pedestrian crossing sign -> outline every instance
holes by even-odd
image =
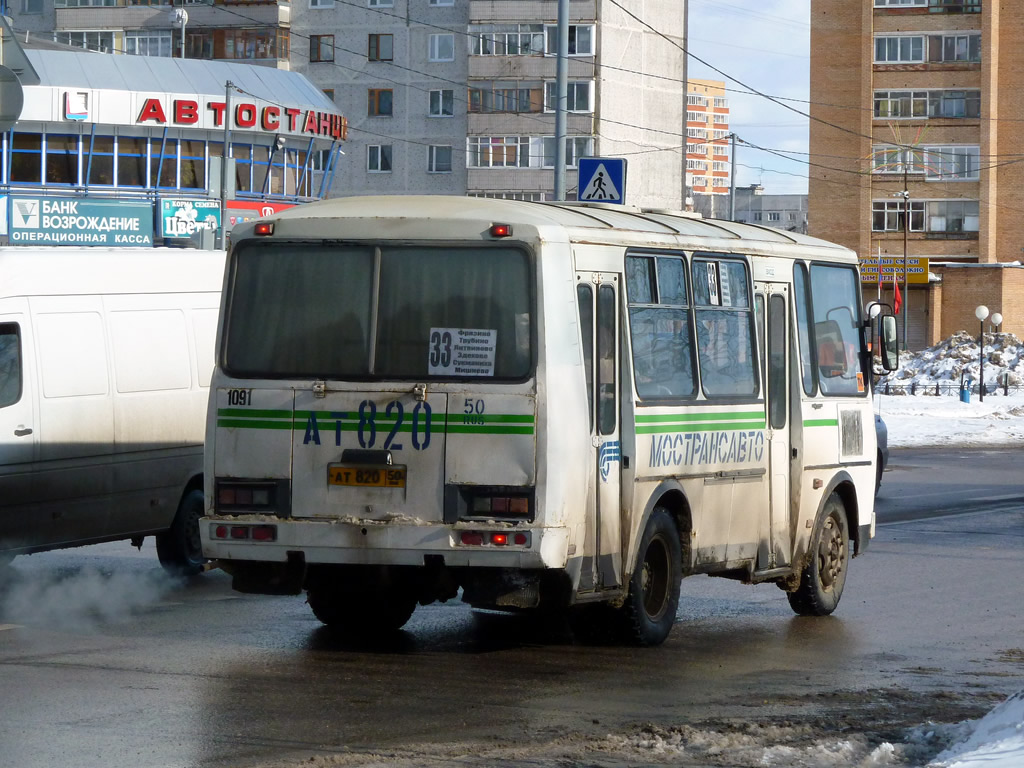
[[[600,202],[625,204],[626,158],[593,157],[578,159],[578,187],[577,200],[581,202]]]

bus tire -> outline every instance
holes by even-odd
[[[627,595],[621,609],[623,637],[629,643],[641,646],[653,646],[661,644],[667,637],[674,623],[679,600],[681,576],[681,547],[677,526],[670,513],[664,507],[655,507],[650,517],[639,547],[636,565],[629,581]]]
[[[394,632],[406,624],[414,612],[417,602],[414,594],[388,590],[372,590],[368,592],[357,592],[317,586],[307,589],[307,600],[316,618],[329,628],[353,637],[372,636]]]
[[[169,530],[156,536],[156,547],[160,563],[167,572],[176,576],[194,576],[201,572],[206,561],[202,554],[199,529],[200,519],[204,514],[205,499],[203,491],[196,489],[187,493],[182,500]]]
[[[850,539],[846,511],[839,495],[833,492],[827,500],[813,532],[806,563],[800,575],[799,584],[795,591],[786,593],[791,606],[798,615],[809,616],[822,616],[831,614],[836,608],[842,595],[850,560]]]

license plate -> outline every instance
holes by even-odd
[[[403,465],[386,465],[378,466],[356,465],[329,465],[328,470],[328,484],[338,486],[404,488],[406,484],[407,467]]]

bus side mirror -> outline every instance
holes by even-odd
[[[881,363],[884,370],[888,372],[896,370],[899,366],[898,338],[896,317],[892,314],[882,315],[880,329]]]

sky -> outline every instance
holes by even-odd
[[[736,186],[762,184],[766,194],[807,194],[807,178],[809,71],[809,0],[689,0],[689,78],[725,81],[730,105],[730,128],[741,140],[775,151],[803,153],[790,155],[794,160],[740,145],[736,153]],[[771,96],[797,100],[781,102],[803,114],[792,111],[750,92],[751,88]]]

